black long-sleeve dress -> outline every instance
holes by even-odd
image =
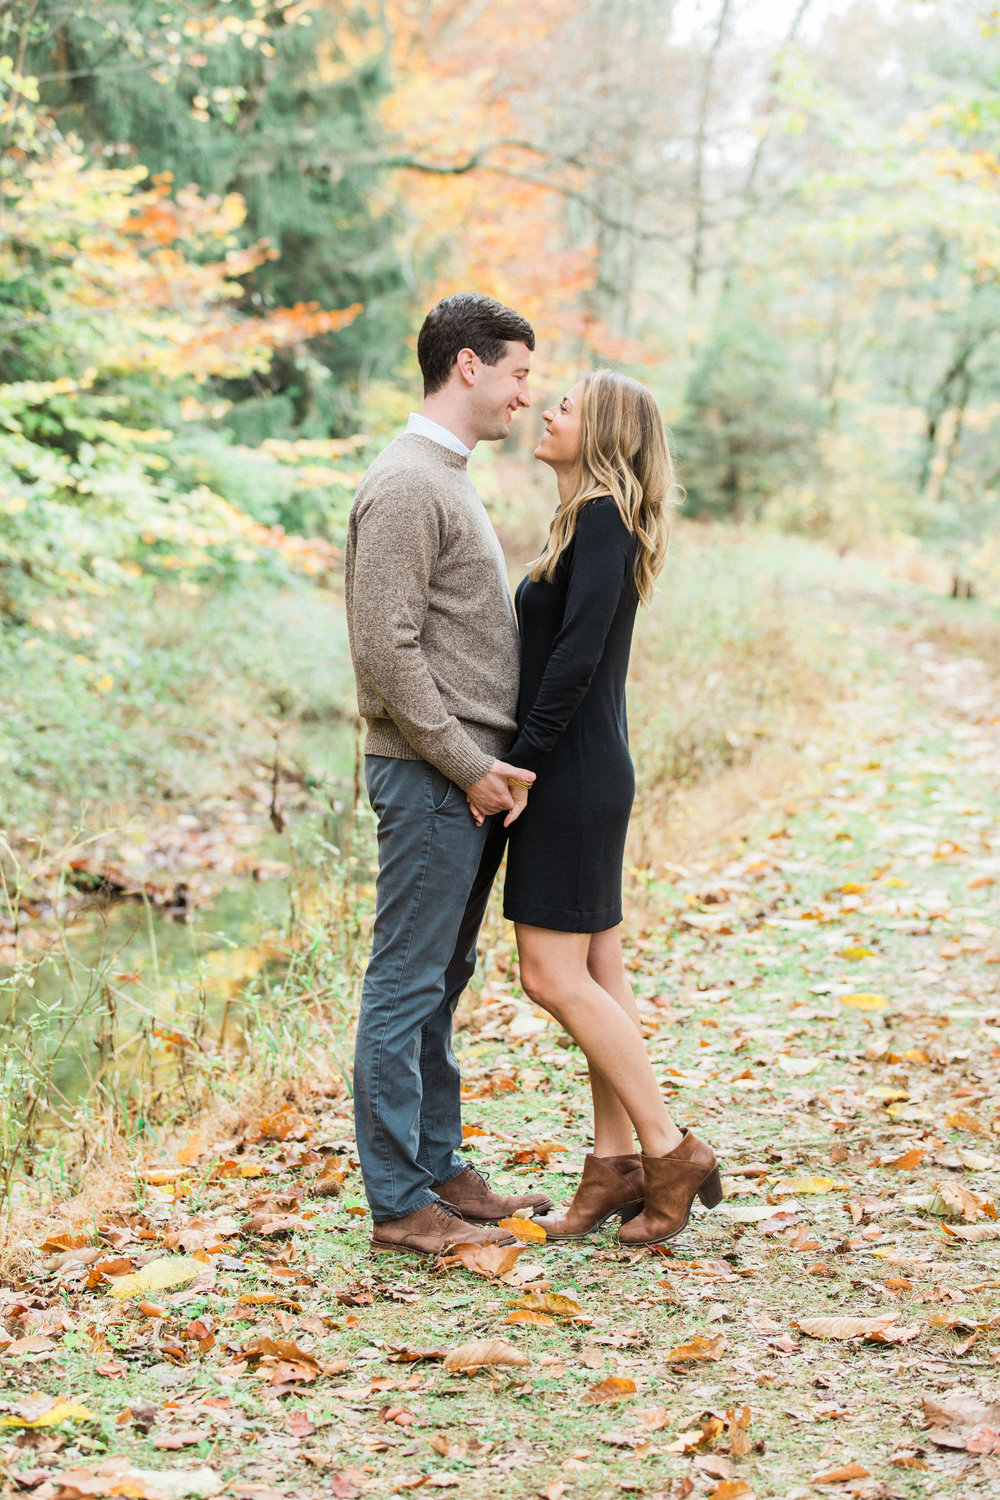
[[[507,919],[548,929],[587,933],[603,931],[622,922],[621,879],[626,833],[635,790],[634,772],[628,746],[625,688],[638,596],[634,580],[635,540],[610,497],[600,497],[582,506],[572,541],[561,556],[550,581],[523,579],[514,600],[521,634],[521,666],[517,738],[507,758],[512,765],[538,771],[525,811],[511,827],[503,910]]]

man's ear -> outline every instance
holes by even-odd
[[[456,360],[456,366],[463,383],[471,385],[475,382],[477,367],[479,362],[476,353],[470,348],[463,348],[458,353]]]

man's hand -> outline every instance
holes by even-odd
[[[508,786],[508,778],[513,777],[530,784],[537,778],[534,772],[518,768],[498,760],[485,775],[467,789],[467,796],[470,806],[483,817],[500,812],[513,812],[515,816],[505,820],[505,826],[517,816],[523,808],[523,803],[518,801],[522,796],[526,802],[526,789]]]

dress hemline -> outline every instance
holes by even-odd
[[[582,912],[570,909],[523,905],[505,901],[503,914],[506,920],[538,927],[547,930],[594,934],[609,930],[622,924],[623,914],[621,907],[611,908],[606,907],[593,912]]]

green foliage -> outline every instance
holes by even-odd
[[[688,383],[683,416],[673,429],[681,461],[681,478],[687,490],[689,514],[709,514],[737,521],[757,518],[771,494],[805,474],[816,455],[816,436],[823,416],[818,403],[802,393],[801,384],[781,346],[767,329],[743,315],[723,322],[698,359]]]
[[[263,9],[246,1],[203,7],[203,15],[175,28],[185,42],[171,49],[164,39],[171,34],[160,0],[110,0],[98,15],[82,6],[60,32],[69,65],[64,82],[49,75],[42,101],[97,149],[117,142],[126,162],[138,159],[154,173],[169,172],[177,184],[196,183],[208,194],[238,193],[246,204],[246,236],[266,239],[279,256],[258,266],[247,281],[248,302],[263,309],[310,300],[331,308],[363,303],[363,311],[347,332],[317,340],[309,356],[297,349],[277,360],[262,379],[226,381],[223,392],[238,404],[228,422],[247,443],[267,436],[344,434],[354,430],[358,373],[385,375],[395,370],[409,325],[409,297],[394,239],[394,218],[375,201],[382,138],[377,112],[390,84],[385,57],[367,52],[357,65],[345,61],[344,46],[372,25],[361,10],[292,4]],[[121,69],[108,54],[108,33],[129,39],[130,49],[146,57],[148,65]],[[237,415],[243,401],[253,404],[245,419]],[[41,11],[65,8],[42,0]]]

